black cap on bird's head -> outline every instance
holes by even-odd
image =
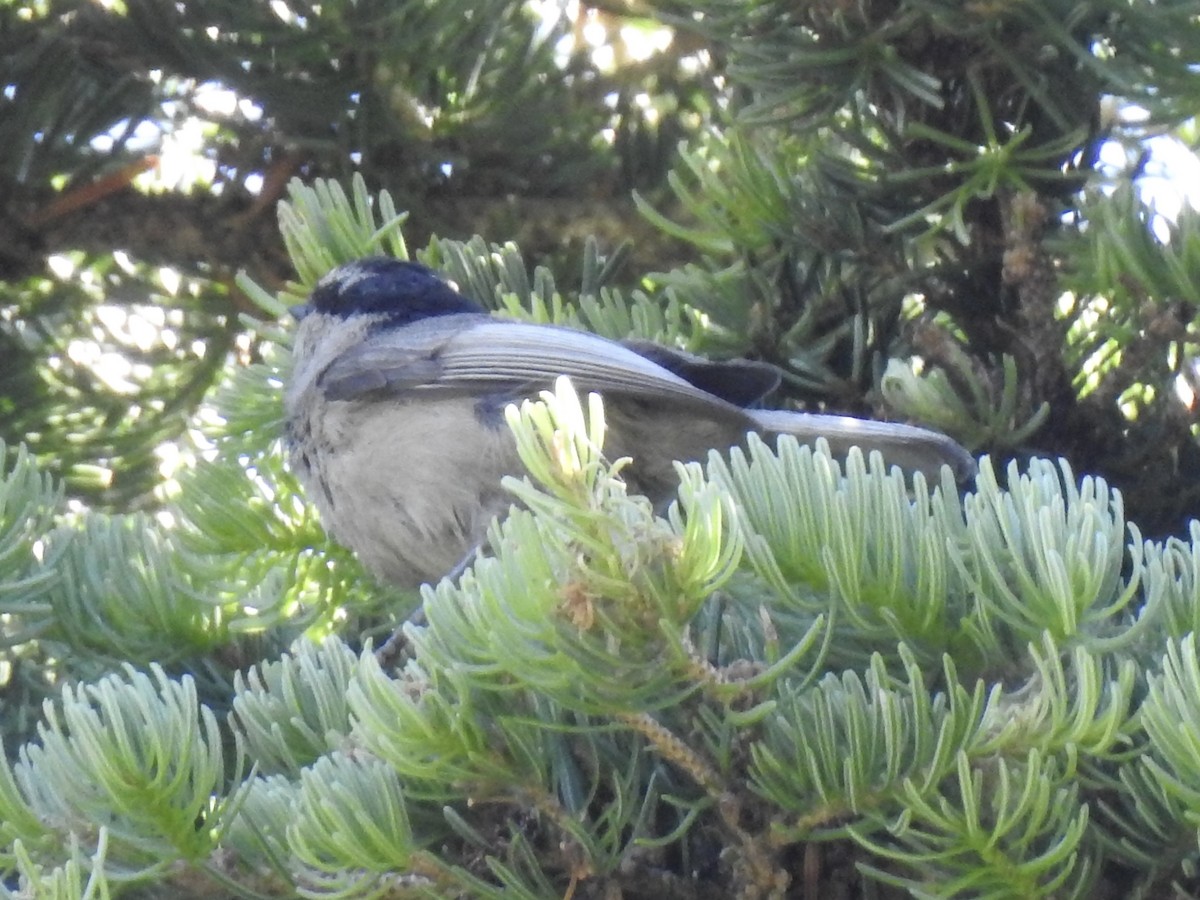
[[[481,306],[458,292],[433,270],[421,264],[384,257],[370,257],[338,266],[323,277],[312,293],[306,306],[294,311],[298,318],[309,311],[347,318],[357,315],[385,315],[391,324],[401,324],[429,317],[465,313],[485,313]]]

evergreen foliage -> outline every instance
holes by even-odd
[[[742,5],[691,0],[663,5],[723,54],[730,80],[741,89],[730,103],[735,114],[681,149],[681,163],[669,177],[680,213],[664,216],[647,200],[640,205],[655,222],[705,255],[707,263],[663,274],[662,282],[737,336],[735,352],[757,354],[785,368],[788,384],[839,408],[874,408],[938,423],[974,447],[1013,459],[1055,452],[1122,487],[1136,519],[1155,534],[1177,531],[1192,509],[1195,403],[1172,388],[1192,384],[1195,296],[1186,259],[1196,238],[1196,212],[1187,208],[1169,224],[1134,190],[1149,163],[1145,139],[1189,120],[1200,99],[1192,61],[1200,58],[1200,36],[1192,3],[965,3],[885,2]],[[908,375],[914,354],[938,375],[917,390]]]
[[[458,580],[423,589],[428,625],[403,625],[400,649],[350,642],[401,617],[342,552],[309,545],[320,535],[279,462],[277,396],[287,354],[282,344],[255,366],[233,368],[212,415],[214,454],[180,481],[160,519],[65,513],[61,491],[22,450],[9,455],[0,491],[9,666],[44,678],[25,687],[46,697],[37,720],[5,717],[9,761],[0,770],[0,856],[13,896],[604,896],[790,896],[829,889],[869,896],[992,897],[1192,896],[1200,839],[1197,565],[1200,537],[1144,542],[1106,482],[1044,459],[1009,465],[1003,485],[988,457],[964,498],[948,473],[935,485],[854,453],[843,462],[786,438],[680,467],[680,495],[664,518],[624,489],[620,461],[604,457],[603,401],[576,395],[568,381],[506,413],[530,475],[506,484],[519,506],[493,528],[489,550]],[[640,324],[643,334],[687,338],[695,319],[645,310],[646,298],[605,287],[606,260],[591,253],[582,282],[594,288],[587,303],[568,304],[547,271],[525,272],[515,248],[437,241],[419,255],[453,271],[500,310],[572,324]],[[322,267],[382,246],[406,253],[390,198],[373,203],[360,180],[349,198],[334,185],[296,186],[281,218],[300,279],[277,296],[244,282],[272,310],[303,294]]]
[[[1163,217],[1147,195],[1161,138],[1196,144],[1200,16],[1195,1],[656,0],[585,5],[554,18],[523,2],[173,3],[0,1],[0,360],[0,893],[20,897],[1200,897],[1200,549],[1195,312],[1200,216]],[[500,314],[778,364],[786,403],[907,418],[942,428],[985,456],[968,491],[784,440],[681,467],[679,500],[660,518],[621,482],[622,461],[603,456],[603,403],[564,384],[507,414],[530,475],[507,484],[519,508],[493,528],[489,549],[461,578],[408,595],[373,584],[350,554],[329,542],[281,459],[279,394],[289,365],[286,313],[332,265],[374,252],[408,258],[411,250]],[[181,136],[199,119],[212,181],[189,190],[145,189],[137,177],[157,164],[144,134]],[[671,30],[669,49],[604,66],[583,36],[599,24],[608,32]],[[181,451],[178,472],[159,471],[164,446]],[[207,104],[223,88],[240,102],[222,113]],[[396,628],[423,601],[429,624]]]
[[[74,496],[117,511],[145,502],[161,479],[156,449],[183,438],[206,393],[220,378],[229,353],[254,358],[238,315],[255,309],[231,284],[240,269],[271,285],[290,275],[271,215],[291,175],[348,177],[354,171],[403,198],[423,241],[430,233],[508,233],[547,256],[578,254],[584,236],[599,231],[610,245],[639,230],[647,247],[663,245],[633,212],[628,190],[660,183],[682,138],[694,131],[712,103],[710,76],[667,55],[604,70],[589,59],[587,46],[559,49],[584,22],[540,15],[527,2],[460,0],[428,2],[175,3],[168,0],[2,0],[0,7],[0,439],[25,443]],[[115,356],[131,362],[117,379],[103,369]],[[655,96],[652,112],[637,105],[642,94]]]
[[[183,440],[231,351],[249,361],[260,351],[238,323],[254,306],[232,283],[239,269],[274,287],[291,276],[268,216],[291,176],[364,177],[410,210],[409,237],[480,234],[511,242],[558,273],[575,269],[592,235],[608,248],[629,240],[634,264],[607,277],[703,319],[691,340],[714,355],[750,354],[782,366],[787,397],[800,404],[934,422],[1001,460],[1061,455],[1121,488],[1132,516],[1150,535],[1183,534],[1200,507],[1195,415],[1195,212],[1163,217],[1148,197],[1167,149],[1194,143],[1200,45],[1194,0],[1005,2],[714,2],[707,0],[566,4],[511,2],[173,4],[165,0],[9,0],[0,6],[0,378],[0,438],[26,444],[75,497],[118,512],[152,503],[161,447]],[[169,157],[191,140],[207,174],[183,177]],[[118,378],[106,366],[119,356],[131,363]]]

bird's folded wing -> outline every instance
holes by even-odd
[[[449,393],[508,396],[514,399],[550,387],[559,375],[569,376],[579,391],[595,391],[684,406],[694,405],[701,417],[725,419],[745,429],[793,435],[806,444],[824,436],[837,456],[844,455],[852,446],[881,451],[888,462],[935,477],[942,465],[949,465],[961,480],[974,472],[974,459],[946,435],[912,426],[820,414],[765,410],[743,410],[698,387],[633,350],[600,337],[563,328],[492,319],[483,315],[468,314],[438,317],[379,332],[335,359],[318,379],[328,400],[347,400]]]
[[[694,386],[739,407],[755,406],[780,386],[781,372],[776,367],[766,363],[740,359],[716,361],[642,339],[624,339],[620,344],[682,378]]]
[[[634,351],[606,339],[570,329],[469,316],[445,316],[376,334],[336,359],[321,376],[320,384],[328,399],[349,400],[382,393],[394,396],[433,391],[526,392],[550,387],[557,376],[567,375],[579,390],[617,393],[653,399],[673,399],[734,412],[733,407]]]

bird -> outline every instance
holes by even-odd
[[[805,443],[824,437],[835,454],[845,455],[851,446],[880,451],[888,463],[936,477],[947,464],[960,480],[975,470],[972,455],[946,435],[919,427],[832,415],[754,408],[780,383],[780,370],[764,362],[740,360],[717,362],[646,340],[615,341],[574,329],[496,317],[437,272],[417,262],[373,256],[338,265],[320,279],[304,304],[291,309],[297,322],[284,398],[285,440],[290,465],[334,540],[353,551],[378,580],[409,589],[459,571],[483,545],[490,523],[513,505],[502,479],[525,472],[503,409],[552,387],[558,376],[568,376],[579,392],[600,392],[605,402],[606,455],[633,460],[622,472],[630,490],[647,496],[661,509],[673,498],[678,482],[675,461],[691,461],[744,444],[751,432],[767,438],[788,433]]]

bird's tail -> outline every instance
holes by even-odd
[[[745,410],[747,414],[768,434],[791,434],[802,443],[812,443],[818,438],[825,438],[835,456],[845,456],[851,447],[858,446],[865,455],[878,449],[887,464],[896,465],[909,472],[921,471],[931,483],[938,483],[941,466],[949,466],[960,483],[976,473],[976,462],[968,451],[948,436],[928,429],[902,424],[881,422],[850,417],[774,410]]]

